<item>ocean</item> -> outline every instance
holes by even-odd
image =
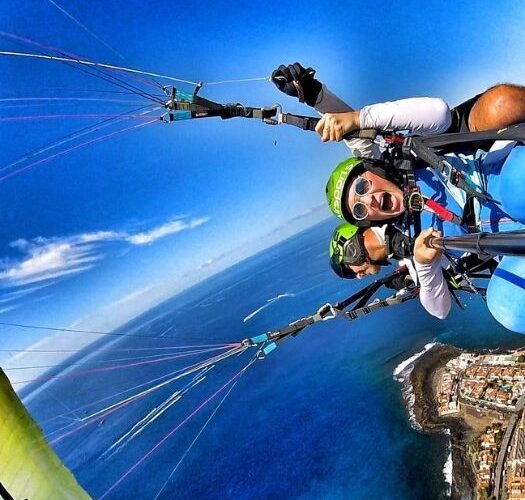
[[[412,428],[403,397],[402,384],[394,379],[395,368],[434,340],[466,348],[516,347],[523,344],[523,337],[506,331],[491,318],[480,296],[461,296],[466,309],[455,306],[448,319],[442,322],[429,316],[416,300],[384,309],[353,322],[336,319],[312,326],[248,368],[228,394],[225,388],[198,412],[192,413],[253,359],[252,351],[217,364],[201,381],[193,376],[178,380],[106,414],[88,425],[80,419],[157,383],[166,375],[201,358],[146,358],[163,351],[145,351],[153,347],[231,343],[287,325],[291,321],[310,314],[327,301],[334,303],[358,290],[365,282],[343,282],[332,273],[327,264],[328,239],[334,227],[334,220],[320,224],[249,259],[168,300],[118,330],[135,336],[109,337],[84,352],[76,367],[59,369],[57,379],[25,398],[28,409],[40,424],[61,458],[93,498],[284,499],[436,499],[448,497],[449,443],[446,435],[425,435]],[[183,390],[182,397],[173,404],[161,404],[177,399],[176,390]]]

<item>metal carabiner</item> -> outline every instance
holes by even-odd
[[[332,304],[327,303],[319,308],[316,314],[320,319],[320,320],[324,321],[336,318],[336,317],[342,312],[337,309],[334,308]]]
[[[275,104],[272,106],[266,107],[262,109],[263,116],[262,120],[267,124],[274,125],[278,125],[282,123],[282,106],[279,104]]]

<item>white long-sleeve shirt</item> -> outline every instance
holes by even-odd
[[[359,121],[360,129],[372,129],[388,131],[408,131],[412,134],[419,135],[429,135],[443,133],[450,127],[452,118],[449,106],[442,98],[416,97],[364,106],[359,112]],[[341,113],[355,110],[323,86],[315,106],[316,110],[321,113]],[[381,153],[378,145],[367,139],[351,139],[344,142],[350,148],[355,156],[370,158],[379,158]]]
[[[359,113],[360,129],[372,129],[390,131],[408,131],[412,134],[419,135],[429,135],[443,133],[450,127],[452,118],[448,104],[440,98],[417,97],[364,106]],[[428,313],[440,319],[445,319],[451,309],[451,295],[448,289],[442,270],[441,260],[428,264],[420,264],[414,260],[415,268],[410,260],[406,259],[408,268],[413,279],[420,287],[419,297],[421,303]],[[314,108],[321,113],[332,113],[354,111],[353,109],[332,93],[324,85]],[[378,158],[381,153],[378,145],[367,139],[352,139],[344,142],[352,151],[354,155],[367,158]]]
[[[421,303],[428,313],[440,319],[445,319],[450,311],[451,305],[451,295],[444,277],[442,267],[441,258],[430,264],[420,264],[414,259],[415,266],[420,287],[419,294],[419,298]]]

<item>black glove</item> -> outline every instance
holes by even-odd
[[[310,106],[314,106],[322,87],[321,82],[314,78],[315,70],[310,67],[306,69],[299,63],[297,62],[288,66],[282,65],[272,72],[271,79],[278,89],[288,95],[294,97],[298,97],[300,102],[305,102]]]

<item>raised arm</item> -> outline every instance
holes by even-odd
[[[296,97],[300,102],[304,102],[322,114],[328,113],[333,114],[350,113],[354,118],[359,116],[359,112],[357,112],[349,105],[329,90],[326,85],[315,78],[315,70],[311,68],[305,68],[298,62],[288,65],[280,65],[277,69],[273,71],[271,79],[278,89],[289,96]],[[352,139],[344,142],[352,151],[355,156],[376,158],[380,156],[380,151],[378,146],[368,139]],[[355,130],[359,128],[359,123],[355,122],[354,126],[349,130]]]
[[[443,133],[447,130],[451,123],[451,115],[450,110],[446,102],[439,98],[419,97],[364,106],[361,110],[357,111],[341,113],[326,113],[317,125],[316,130],[324,142],[329,141],[340,141],[346,133],[356,129],[373,129],[387,131],[408,131],[417,135],[427,135]]]
[[[429,236],[441,237],[441,232],[431,229],[422,232],[415,241],[414,252],[414,258],[415,266],[420,287],[419,295],[420,301],[424,308],[432,315],[440,319],[446,318],[451,308],[451,295],[444,277],[441,262],[441,251],[427,246],[425,242]]]
[[[299,62],[287,66],[281,65],[272,74],[272,80],[279,90],[304,102],[314,108],[323,115],[315,130],[324,142],[331,141],[341,141],[346,134],[354,130],[363,129],[373,129],[387,131],[406,131],[418,135],[427,135],[443,133],[448,129],[451,123],[451,112],[447,103],[439,98],[422,97],[410,98],[365,106],[360,110],[355,110],[332,92],[315,77],[315,69],[303,67]],[[352,139],[344,142],[356,156],[369,157],[378,157],[380,153],[378,146],[368,140],[360,139]]]

